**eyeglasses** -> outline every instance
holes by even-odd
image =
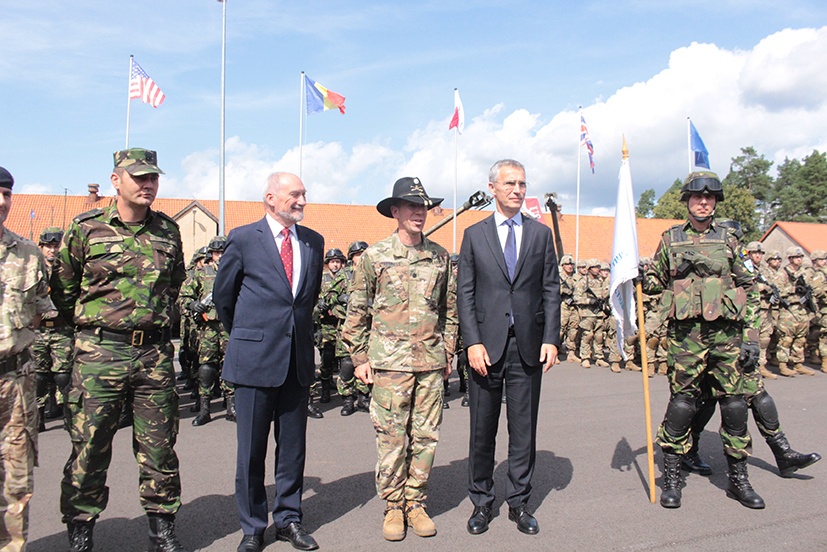
[[[527,187],[527,181],[507,181],[505,182],[497,182],[501,187],[507,190],[512,190],[516,187],[518,187],[522,190],[525,190]]]

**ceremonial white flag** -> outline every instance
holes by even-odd
[[[624,351],[625,338],[637,332],[635,298],[635,288],[632,280],[638,275],[638,248],[636,226],[636,214],[628,155],[625,151],[625,138],[624,140],[624,156],[620,167],[614,227],[614,232],[610,279],[610,296],[612,312],[616,319],[618,348],[623,356],[624,360],[628,360]]]

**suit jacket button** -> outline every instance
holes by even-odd
[[[286,335],[287,338],[291,338],[291,334],[289,331]]]

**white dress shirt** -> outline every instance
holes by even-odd
[[[294,297],[296,296],[298,289],[301,270],[301,252],[295,224],[287,228],[289,228],[293,252],[292,292]],[[267,212],[266,219],[268,224],[274,237],[277,250],[280,254],[282,244],[284,237],[281,233],[285,227]]]
[[[514,220],[514,226],[515,237],[516,243],[517,259],[519,259],[521,245],[522,231],[522,226],[523,222],[522,218],[522,214],[518,212],[515,216],[510,219],[508,219],[498,211],[495,210],[494,215],[498,235],[501,247],[504,252],[508,231],[508,225],[504,223],[508,220]]]

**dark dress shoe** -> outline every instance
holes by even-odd
[[[254,534],[250,535],[245,534],[242,539],[237,549],[237,552],[261,552],[263,545],[263,535]]]
[[[492,518],[492,512],[490,507],[475,507],[472,514],[467,523],[467,529],[469,533],[474,535],[483,533],[488,530],[489,524]]]
[[[313,537],[308,534],[298,522],[293,522],[282,528],[277,528],[276,533],[276,537],[278,541],[287,541],[291,543],[294,548],[301,550],[315,550],[319,548],[318,544]]]
[[[534,535],[539,532],[539,526],[537,521],[532,514],[528,511],[526,506],[524,505],[516,508],[509,508],[509,512],[508,516],[509,520],[516,522],[519,531],[525,534]]]

